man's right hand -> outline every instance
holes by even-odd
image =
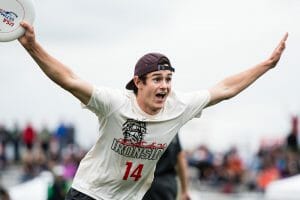
[[[28,22],[24,21],[23,21],[19,24],[25,29],[25,33],[22,36],[18,38],[19,42],[25,47],[23,48],[30,49],[35,43],[35,35],[33,26],[31,26]]]

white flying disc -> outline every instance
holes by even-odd
[[[33,23],[35,16],[35,12],[33,4],[31,0],[0,0],[0,42],[6,42],[14,40],[18,38],[24,34],[25,30],[20,26],[20,22],[24,20],[31,24]]]

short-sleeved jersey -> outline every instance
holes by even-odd
[[[90,196],[98,200],[136,200],[141,199],[150,186],[153,179],[156,164],[159,159],[173,138],[182,126],[191,119],[195,117],[200,117],[202,109],[209,103],[210,95],[207,90],[197,92],[181,94],[171,92],[167,99],[163,108],[157,115],[150,115],[142,111],[137,103],[135,94],[131,91],[114,90],[109,88],[98,88],[94,87],[92,96],[86,107],[97,115],[100,124],[98,140],[82,160],[73,181],[72,187],[77,190]]]

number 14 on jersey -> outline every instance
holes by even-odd
[[[142,174],[142,172],[144,165],[142,164],[138,164],[138,166],[133,166],[133,163],[131,162],[126,162],[126,168],[123,178],[123,180],[129,180],[127,179],[131,178],[135,181],[137,181],[141,178]]]

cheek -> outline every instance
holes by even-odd
[[[168,85],[167,88],[168,92],[170,92],[172,88],[171,85]]]
[[[147,95],[150,97],[155,96],[155,89],[153,88],[149,88],[147,91]]]
[[[145,87],[145,92],[149,94],[155,93],[155,92],[157,88],[155,84],[149,82],[146,88]]]
[[[168,83],[168,89],[171,90],[172,86],[171,82],[169,85]]]
[[[151,95],[151,89],[148,87],[144,87],[141,91],[142,97],[143,95],[146,99],[147,101],[147,97],[148,99]]]

